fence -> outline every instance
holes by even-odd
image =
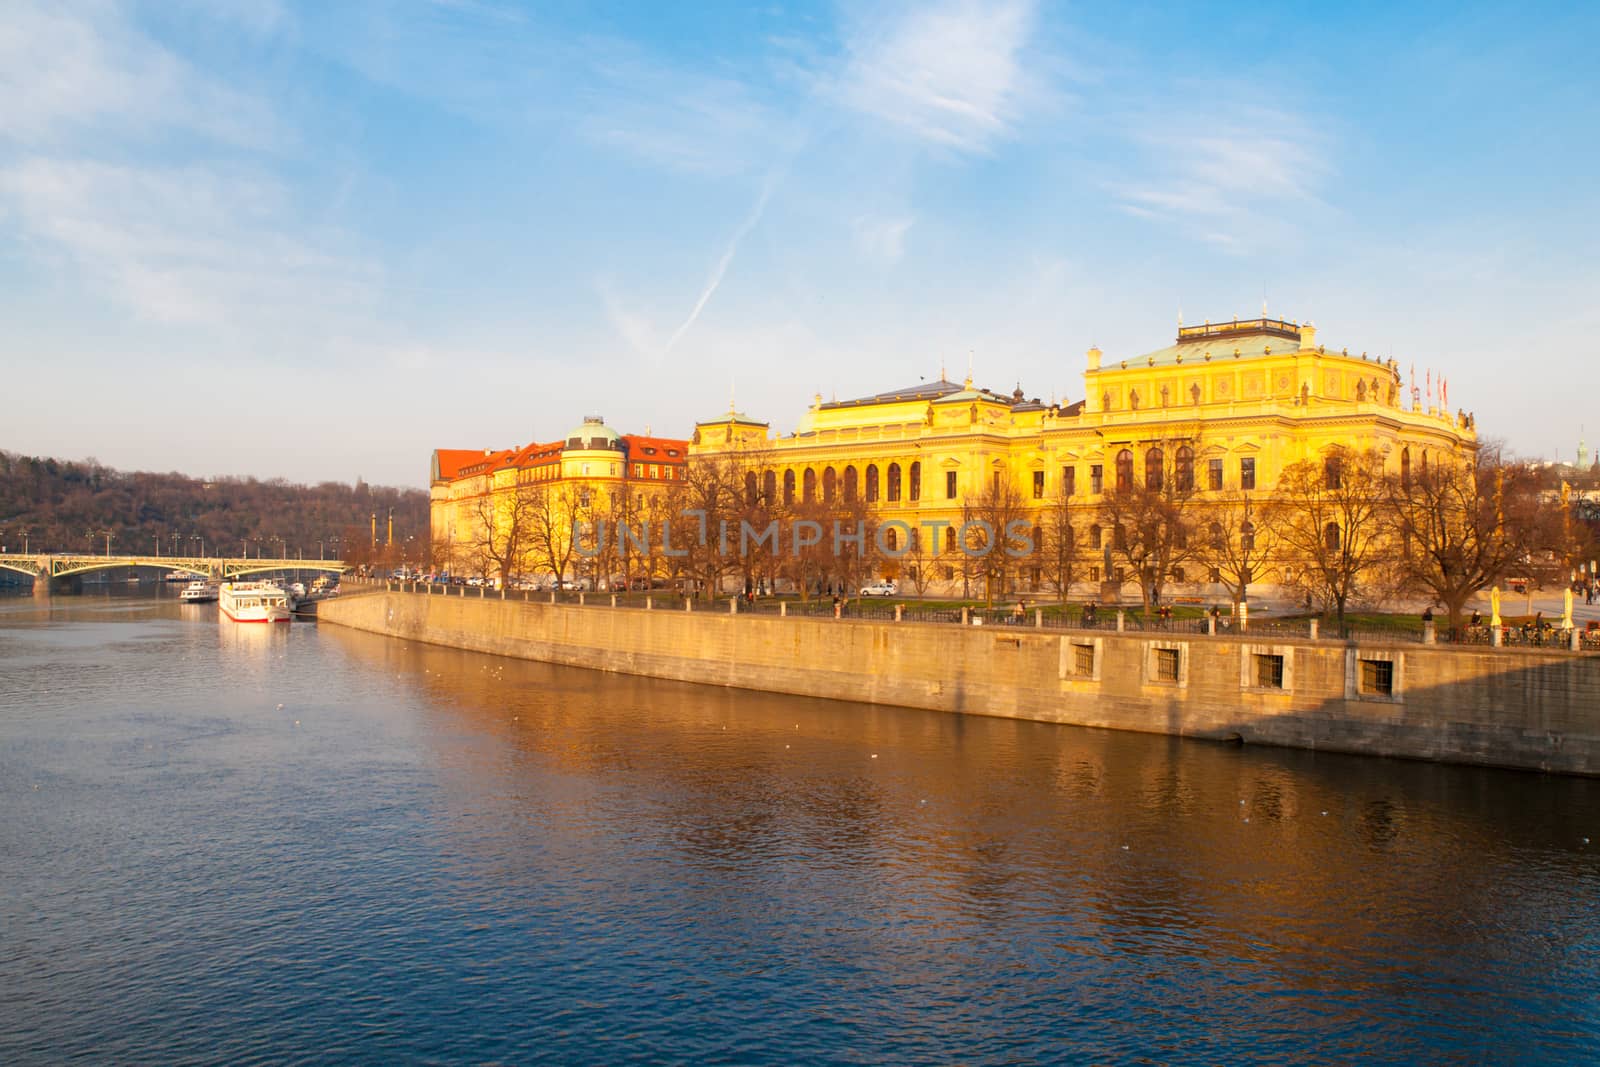
[[[377,579],[360,584],[416,595],[452,596],[602,608],[691,611],[723,614],[795,617],[941,625],[972,625],[1061,631],[1090,631],[1164,635],[1345,640],[1373,644],[1430,643],[1427,624],[1403,618],[1385,619],[1362,616],[1349,619],[1341,634],[1335,620],[1310,617],[1254,618],[1241,627],[1233,616],[1162,615],[1100,606],[1055,605],[1027,608],[962,605],[935,601],[899,601],[891,599],[811,599],[776,597],[698,599],[667,591],[606,593],[566,591],[503,590],[482,586],[445,585]],[[1548,624],[1502,625],[1498,644],[1490,627],[1483,625],[1435,629],[1431,640],[1443,644],[1518,647],[1600,652],[1600,629],[1579,633]]]

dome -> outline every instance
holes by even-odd
[[[568,450],[600,450],[621,451],[622,447],[619,434],[605,425],[602,417],[596,416],[586,417],[581,425],[569,431],[564,438],[564,447]]]

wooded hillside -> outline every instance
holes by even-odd
[[[90,461],[72,462],[0,452],[0,542],[9,552],[105,552],[109,532],[111,554],[200,554],[267,556],[342,558],[357,563],[371,558],[371,517],[376,513],[378,548],[382,551],[392,508],[396,555],[420,560],[425,555],[428,530],[428,495],[421,490],[326,482],[311,486],[250,478],[200,479],[177,473],[121,472]]]

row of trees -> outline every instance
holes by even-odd
[[[1296,589],[1343,623],[1352,602],[1412,595],[1443,606],[1455,627],[1472,595],[1514,574],[1536,581],[1560,581],[1588,553],[1592,532],[1564,504],[1549,506],[1550,490],[1539,470],[1504,459],[1495,447],[1483,447],[1468,460],[1390,470],[1381,451],[1340,446],[1318,459],[1297,462],[1284,470],[1269,495],[1232,491],[1203,492],[1173,469],[1148,470],[1144,479],[1109,491],[1097,507],[1073,509],[1070,499],[1055,499],[1043,511],[1044,561],[1058,590],[1069,586],[1077,539],[1087,521],[1091,551],[1099,550],[1108,573],[1124,570],[1139,582],[1147,608],[1158,606],[1168,584],[1191,567],[1225,588],[1236,603],[1245,599],[1252,584],[1268,580]]]
[[[1413,594],[1443,605],[1455,626],[1470,596],[1511,574],[1549,580],[1585,554],[1590,531],[1564,507],[1551,507],[1539,472],[1483,447],[1470,460],[1390,469],[1376,450],[1340,447],[1284,470],[1270,493],[1198,488],[1187,449],[1152,449],[1140,477],[1124,477],[1095,500],[1061,493],[1043,500],[1026,497],[1005,472],[996,469],[951,522],[912,527],[885,519],[878,506],[842,491],[804,496],[779,491],[771,457],[761,448],[695,457],[672,488],[646,492],[558,483],[525,485],[478,501],[474,535],[465,543],[436,547],[436,566],[470,566],[508,581],[517,574],[678,577],[710,592],[728,583],[774,588],[784,579],[803,594],[854,587],[883,573],[921,596],[933,582],[959,580],[968,596],[1002,597],[1024,583],[1066,597],[1077,582],[1127,577],[1139,584],[1147,608],[1158,608],[1173,581],[1209,581],[1237,603],[1262,581],[1292,587],[1343,621],[1353,602]]]

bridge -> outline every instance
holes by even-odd
[[[0,569],[23,574],[37,580],[66,578],[98,570],[141,567],[157,568],[164,572],[180,571],[202,579],[225,580],[263,573],[295,570],[340,573],[347,569],[343,561],[322,559],[284,559],[219,557],[123,556],[75,554],[0,554]]]

